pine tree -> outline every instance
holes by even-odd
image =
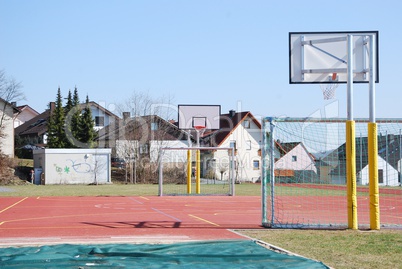
[[[65,107],[64,108],[65,117],[66,123],[65,122],[66,130],[65,128],[66,136],[66,143],[65,147],[68,148],[74,148],[74,143],[73,132],[72,128],[73,126],[71,123],[71,114],[69,113],[73,113],[72,108],[73,110],[73,103],[71,91],[70,89],[68,92],[67,102]]]
[[[80,141],[81,126],[80,123],[81,119],[81,115],[82,111],[79,99],[77,87],[75,87],[75,88],[72,101],[73,109],[72,107],[71,126],[71,131],[74,138],[76,140]]]
[[[62,104],[62,97],[59,86],[56,100],[55,109],[51,113],[48,124],[48,139],[47,143],[49,148],[65,148],[68,143],[65,133],[65,117],[64,110]]]
[[[91,109],[89,105],[89,99],[87,95],[86,100],[86,104],[82,114],[79,126],[80,126],[80,132],[79,139],[82,143],[86,143],[90,149],[91,148],[92,148],[94,144],[94,138],[96,137],[96,133],[94,129],[94,121],[93,121]]]
[[[76,85],[75,88],[73,96],[73,106],[76,106],[80,104],[78,93],[78,91]]]
[[[65,112],[66,114],[73,108],[74,104],[73,106],[73,101],[72,97],[71,90],[68,91],[67,103],[64,109],[65,109]]]

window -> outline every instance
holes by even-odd
[[[249,129],[250,127],[250,120],[244,120],[244,128]]]
[[[246,143],[246,150],[251,150],[251,140],[247,140]]]
[[[158,130],[158,123],[156,122],[152,122],[151,125],[151,130],[154,131]]]
[[[102,116],[95,116],[95,126],[104,126],[104,117]]]
[[[229,147],[236,149],[236,141],[232,140],[231,142],[230,140],[230,146]]]
[[[378,183],[384,183],[383,176],[383,169],[379,169],[378,172]]]
[[[297,162],[297,156],[292,156],[292,162]]]
[[[140,154],[147,154],[148,152],[148,144],[144,144],[140,145],[139,152],[140,150]]]
[[[260,168],[260,164],[259,160],[253,160],[253,170],[259,170]]]

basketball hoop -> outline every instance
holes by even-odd
[[[205,126],[197,125],[195,126],[194,127],[195,131],[196,129],[197,137],[197,147],[200,147],[200,138],[203,134],[205,130],[206,127]]]
[[[324,84],[320,84],[321,89],[323,94],[324,100],[328,100],[333,99],[335,98],[336,88],[337,88],[339,84],[337,82],[338,80],[337,73],[333,73],[332,76],[329,76],[328,79],[330,82],[331,83]]]

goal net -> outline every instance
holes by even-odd
[[[346,119],[283,118],[264,118],[263,123],[263,168],[262,175],[263,225],[267,227],[296,228],[346,228],[348,223],[346,179],[346,147],[345,139],[346,135],[345,126]],[[378,119],[377,139],[378,143],[378,177],[381,227],[402,226],[402,220],[399,216],[402,212],[402,190],[401,186],[402,156],[402,119]],[[368,228],[370,221],[368,158],[368,133],[367,129],[368,119],[355,119],[355,131],[357,203],[357,211],[359,228]]]
[[[234,195],[234,153],[232,148],[206,147],[190,147],[188,148],[161,148],[159,155],[159,196],[166,195]]]

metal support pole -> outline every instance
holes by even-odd
[[[163,183],[163,163],[161,160],[159,163],[159,186],[158,190],[159,196],[162,196],[163,194],[163,185],[162,187]],[[159,159],[162,160],[162,149],[159,153],[160,157]]]
[[[347,119],[350,120],[354,120],[353,115],[353,78],[354,74],[353,69],[353,35],[348,35],[347,42],[347,50],[348,54],[347,59],[348,59],[347,66]]]
[[[232,151],[231,149],[231,163],[230,167],[231,171],[230,174],[231,174],[230,178],[231,182],[230,181],[231,187],[231,196],[234,196],[235,194],[235,190],[234,186],[235,182],[235,166],[234,168],[235,160],[235,152],[234,147]]]
[[[374,35],[370,35],[369,38],[369,103],[369,109],[370,121],[368,124],[368,144],[369,178],[370,207],[370,229],[375,230],[380,230],[380,221],[379,198],[378,175],[378,149],[376,117],[375,108],[375,76],[376,78],[375,67],[376,66],[374,53],[376,50],[376,41]],[[387,161],[387,169],[388,167],[388,159]],[[388,153],[386,156],[388,157]]]
[[[191,194],[192,180],[192,171],[191,150],[187,150],[187,194]]]
[[[356,185],[356,163],[355,130],[355,124],[353,116],[353,78],[354,74],[353,67],[353,35],[348,34],[347,39],[347,50],[348,54],[347,71],[347,117],[348,119],[346,123],[346,153],[347,187],[348,221],[348,228],[353,229],[358,229],[357,216],[357,208]]]
[[[200,186],[200,167],[201,169],[200,160],[200,151],[198,148],[196,151],[196,182],[196,194],[200,194],[201,193]]]
[[[375,61],[375,57],[374,53],[376,50],[375,46],[376,44],[375,40],[374,35],[370,35],[369,38],[370,43],[369,58],[369,121],[375,123],[376,121],[375,98],[375,76],[376,78],[375,69],[375,65],[376,65]]]
[[[266,181],[267,176],[267,172],[266,170],[268,166],[267,162],[266,157],[268,153],[267,140],[267,134],[266,127],[267,119],[264,118],[262,122],[262,137],[261,154],[262,164],[261,179],[262,189],[261,187],[262,197],[262,224],[264,227],[267,226],[267,221],[268,223],[267,216],[267,179]]]
[[[271,117],[270,126],[270,175],[271,197],[271,227],[274,227],[275,213],[275,173],[274,175],[275,168],[274,163],[275,165],[275,158],[274,154],[275,150],[274,132],[275,126],[272,118]]]

